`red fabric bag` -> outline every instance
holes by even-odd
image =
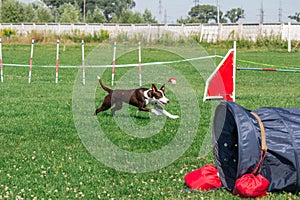
[[[233,194],[242,197],[250,198],[261,197],[266,196],[268,187],[270,183],[266,178],[259,174],[257,175],[255,175],[251,173],[252,174],[246,174],[236,180],[235,186],[233,190]]]
[[[236,180],[235,185],[233,190],[233,194],[241,197],[252,198],[267,196],[266,195],[270,182],[267,179],[257,172],[259,172],[260,171],[262,163],[265,158],[267,153],[267,149],[265,132],[263,124],[260,118],[256,113],[252,112],[251,113],[257,120],[260,128],[261,136],[262,147],[261,148],[261,156],[259,161],[253,172],[249,174],[245,174],[238,179]]]
[[[193,189],[200,190],[204,191],[214,189],[223,187],[219,177],[217,168],[215,166],[211,165],[207,164],[209,165],[206,165],[197,170],[195,170],[185,175],[185,182],[189,188]]]

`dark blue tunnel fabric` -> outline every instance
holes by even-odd
[[[236,179],[247,173],[251,173],[254,169],[259,161],[261,153],[261,137],[259,125],[255,117],[248,110],[233,102],[226,101],[222,101],[216,109],[213,125],[213,146],[215,162],[219,172],[220,178],[224,187],[231,191],[235,184]],[[295,192],[300,190],[300,108],[291,109],[270,107],[264,107],[253,111],[260,117],[265,129],[267,146],[268,148],[267,155],[262,164],[260,173],[270,181],[268,191],[274,191],[279,190]]]

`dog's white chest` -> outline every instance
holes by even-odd
[[[149,104],[149,100],[147,99],[145,99],[145,104],[148,105]]]

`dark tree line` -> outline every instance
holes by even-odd
[[[234,8],[228,11],[224,14],[220,9],[218,13],[218,11],[216,6],[210,5],[199,5],[192,7],[188,14],[189,16],[185,19],[179,19],[178,22],[181,23],[205,23],[214,22],[227,23],[228,21],[232,23],[236,23],[239,19],[244,18],[244,10],[240,8]]]
[[[80,22],[95,23],[157,23],[157,20],[153,17],[151,12],[147,9],[142,13],[132,11],[136,4],[134,0],[43,0],[30,4],[21,3],[17,0],[0,0],[2,2],[0,10],[0,22],[4,23],[25,22],[71,22],[76,23]],[[215,22],[226,23],[228,22],[235,23],[245,16],[244,10],[240,8],[234,8],[225,12],[218,11],[216,6],[210,5],[199,5],[192,7],[188,13],[188,17],[184,19],[182,18],[177,20],[178,23],[206,23]],[[296,14],[288,17],[300,23],[300,13],[295,13]]]
[[[0,22],[8,23],[15,22],[77,22],[100,23],[110,23],[108,22],[117,23],[157,23],[156,19],[152,15],[150,11],[146,9],[144,13],[134,12],[132,10],[135,6],[135,2],[132,0],[43,0],[42,3],[25,4],[15,0],[2,0]]]

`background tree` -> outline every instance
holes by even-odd
[[[207,23],[211,20],[215,20],[216,22],[217,16],[217,10],[216,6],[210,5],[199,5],[192,7],[188,14],[189,14],[190,18],[193,19],[198,19],[195,21],[198,21],[200,23]]]
[[[22,22],[35,22],[37,20],[36,15],[36,10],[34,8],[33,4],[27,4],[21,3],[23,4],[20,4],[19,12],[21,15],[22,19],[19,20]]]
[[[97,2],[97,6],[102,10],[104,15],[105,15],[107,21],[110,22],[111,22],[112,18],[112,15],[115,14],[118,19],[124,10],[126,10],[131,9],[135,7],[135,2],[132,0],[96,0]]]
[[[153,24],[151,23],[157,23],[157,19],[156,21],[155,17],[152,16],[152,14],[149,9],[145,9],[144,13],[143,14],[143,18],[145,23]]]
[[[105,23],[106,21],[106,19],[102,11],[96,6],[93,12],[92,12],[89,10],[87,11],[86,20],[87,23]]]
[[[38,7],[37,11],[36,9],[37,21],[40,22],[53,22],[54,20],[54,19],[49,9],[42,7]]]
[[[238,22],[239,19],[244,18],[244,10],[240,8],[234,8],[226,12],[225,17],[229,19],[231,23],[235,23]]]
[[[95,10],[94,8],[93,17],[94,21],[92,22],[97,23],[105,23],[106,21],[106,19],[102,11],[96,6]]]
[[[297,13],[296,11],[295,15],[288,16],[288,18],[289,18],[293,20],[297,20],[295,21],[300,22],[300,13]]]
[[[181,16],[181,18],[177,20],[177,23],[183,24],[190,23],[199,23],[199,20],[195,18],[193,18],[189,16],[186,18],[182,18]]]
[[[117,15],[114,13],[113,12],[110,19],[110,23],[119,23],[119,21]]]
[[[65,4],[58,9],[58,14],[59,12],[58,18],[57,16],[59,22],[76,22],[80,22],[81,20],[81,15],[79,7],[77,5],[73,5],[69,3],[67,4]]]
[[[93,13],[96,7],[100,8],[108,21],[111,20],[112,16],[113,13],[117,15],[119,18],[121,14],[123,9],[130,9],[134,8],[136,4],[135,4],[134,0],[83,0],[43,0],[44,3],[53,11],[53,15],[55,15],[55,11],[63,5],[65,4],[78,5],[80,9],[82,17],[83,17],[84,13],[84,6],[85,10],[86,16],[88,12]],[[84,4],[85,1],[85,5]]]
[[[3,2],[2,1],[1,14],[2,18],[2,22],[6,23],[10,23],[19,22],[21,17],[19,11],[20,3],[15,1],[16,0],[8,0]]]
[[[16,22],[66,22],[73,23],[82,22],[84,18],[87,23],[103,23],[107,22],[114,23],[158,23],[147,8],[143,14],[137,12],[133,12],[132,10],[135,6],[135,0],[62,0],[42,0],[45,4],[30,4],[20,3],[19,0],[4,0],[1,9],[2,22],[12,23]],[[82,5],[85,1],[85,6]],[[84,11],[83,7],[85,7],[85,13]],[[42,6],[46,5],[46,7]]]
[[[133,11],[126,9],[124,9],[119,18],[119,23],[129,23],[134,24],[143,23],[144,21],[142,15],[139,13],[133,13]]]
[[[219,23],[227,23],[227,20],[223,14],[223,13],[220,9],[219,12]],[[217,18],[218,14],[216,13],[215,19],[214,19],[216,23],[218,22]]]
[[[42,0],[46,5],[47,7],[51,9],[58,8],[64,4],[67,3],[71,3],[71,0],[70,1],[68,0]]]

